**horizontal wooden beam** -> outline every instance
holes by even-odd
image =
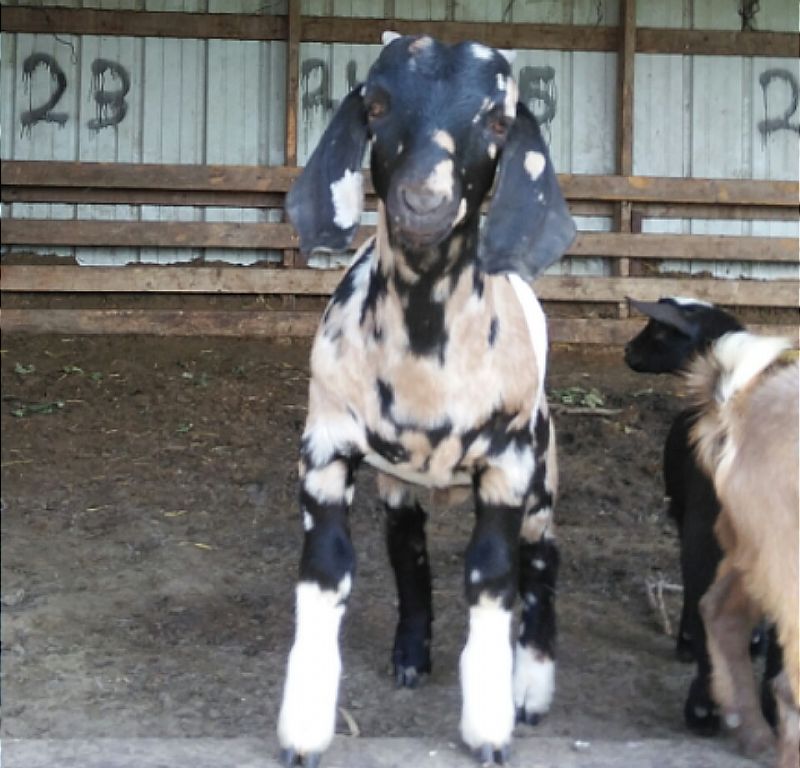
[[[548,24],[453,21],[387,19],[303,16],[300,35],[304,42],[363,44],[380,44],[382,33],[389,27],[400,34],[419,35],[428,34],[446,42],[452,43],[468,40],[475,40],[497,48],[602,51],[614,51],[617,47],[618,29],[613,27]]]
[[[246,267],[161,266],[87,267],[68,265],[1,265],[0,270],[0,288],[4,292],[133,293],[255,294],[330,295],[344,274],[342,269],[325,270]],[[690,294],[695,298],[723,305],[795,308],[798,304],[798,281],[759,281],[660,277],[584,277],[547,275],[535,280],[534,288],[541,301],[608,303],[624,301],[627,296],[649,301],[665,296]]]
[[[30,33],[251,40],[287,40],[288,22],[285,15],[260,14],[159,12],[28,6],[3,6],[3,31]],[[300,40],[306,42],[357,44],[375,44],[380,42],[381,34],[388,26],[404,34],[429,34],[449,42],[476,40],[501,48],[600,51],[617,52],[619,33],[618,27],[516,23],[417,20],[304,16],[301,21]],[[636,51],[641,53],[775,57],[797,57],[800,50],[797,33],[783,32],[639,28],[636,32]]]
[[[0,244],[8,246],[32,246],[210,248],[271,249],[298,248],[299,240],[291,224],[261,223],[88,220],[65,220],[12,218],[4,220],[0,233]],[[571,256],[586,257],[726,261],[793,263],[798,259],[797,242],[794,238],[698,235],[642,234],[606,232],[580,232],[567,254]],[[363,226],[353,240],[356,247],[374,232],[374,227]]]
[[[250,40],[286,40],[288,26],[285,16],[261,14],[158,12],[124,10],[106,10],[82,8],[51,8],[28,6],[10,7],[4,5],[2,11],[3,32],[118,36]]]
[[[26,187],[133,190],[132,195],[143,191],[211,193],[218,195],[238,193],[286,193],[301,169],[283,166],[208,165],[63,162],[59,161],[3,161],[0,165],[3,190]],[[798,182],[750,179],[718,179],[572,174],[561,174],[558,179],[568,200],[583,201],[690,204],[707,205],[712,203],[727,206],[774,206],[791,208],[796,214],[798,205]],[[366,187],[368,194],[373,191],[368,177]]]
[[[800,55],[800,35],[791,32],[708,30],[638,28],[636,34],[636,49],[637,53],[724,56],[740,56],[796,58]]]
[[[318,325],[321,314],[310,311],[220,311],[111,309],[97,310],[75,309],[1,309],[0,314],[0,329],[3,333],[72,334],[138,334],[168,336],[213,336],[279,338],[313,336]],[[643,327],[645,321],[636,319],[624,320],[553,318],[548,321],[550,343],[600,344],[616,346],[626,343]],[[757,332],[788,336],[797,342],[797,327],[784,325],[758,325],[750,327]]]
[[[5,219],[0,230],[0,244],[5,245],[71,246],[80,247],[224,248],[243,249],[282,249],[299,247],[299,240],[292,226],[288,224],[254,222],[248,223],[218,222],[55,220]]]

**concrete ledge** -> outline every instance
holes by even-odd
[[[219,739],[83,739],[61,740],[4,738],[1,743],[0,765],[4,768],[279,768],[276,742],[271,739],[243,738]],[[699,740],[688,737],[684,740],[653,740],[630,742],[600,742],[584,743],[562,738],[534,738],[514,741],[511,766],[518,768],[754,768],[771,764],[767,757],[757,762],[740,757],[730,739]],[[476,768],[477,764],[461,747],[452,742],[409,738],[356,738],[338,737],[323,760],[323,768]]]

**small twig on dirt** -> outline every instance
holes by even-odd
[[[591,407],[572,407],[554,405],[550,406],[554,414],[573,415],[608,416],[619,415],[623,409],[615,409]]]
[[[342,706],[338,707],[339,711],[346,723],[350,732],[350,736],[355,737],[360,737],[360,729],[356,721],[350,712]]]
[[[665,581],[663,577],[659,576],[658,578],[646,577],[645,580],[646,593],[650,604],[653,610],[657,612],[660,618],[664,632],[668,637],[673,635],[671,622],[669,618],[664,600],[664,591],[677,592],[683,592],[683,588],[679,585],[672,584]]]

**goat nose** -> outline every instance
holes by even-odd
[[[422,186],[417,187],[403,186],[400,191],[400,196],[403,203],[413,214],[422,215],[429,214],[437,210],[445,201],[445,195],[438,191],[434,191]]]

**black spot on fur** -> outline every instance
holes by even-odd
[[[493,346],[496,342],[498,331],[499,325],[499,321],[497,316],[493,316],[490,324],[488,338],[488,342],[489,346]]]
[[[375,432],[367,429],[367,441],[371,449],[376,453],[391,463],[396,464],[404,462],[409,459],[409,455],[406,449],[398,442],[387,440]]]
[[[550,438],[550,424],[549,420],[542,411],[538,411],[536,417],[534,430],[535,446],[535,454],[537,459],[544,455],[548,450]]]
[[[387,419],[391,419],[391,413],[394,402],[394,391],[391,385],[379,378],[376,383],[380,406],[381,415]]]

